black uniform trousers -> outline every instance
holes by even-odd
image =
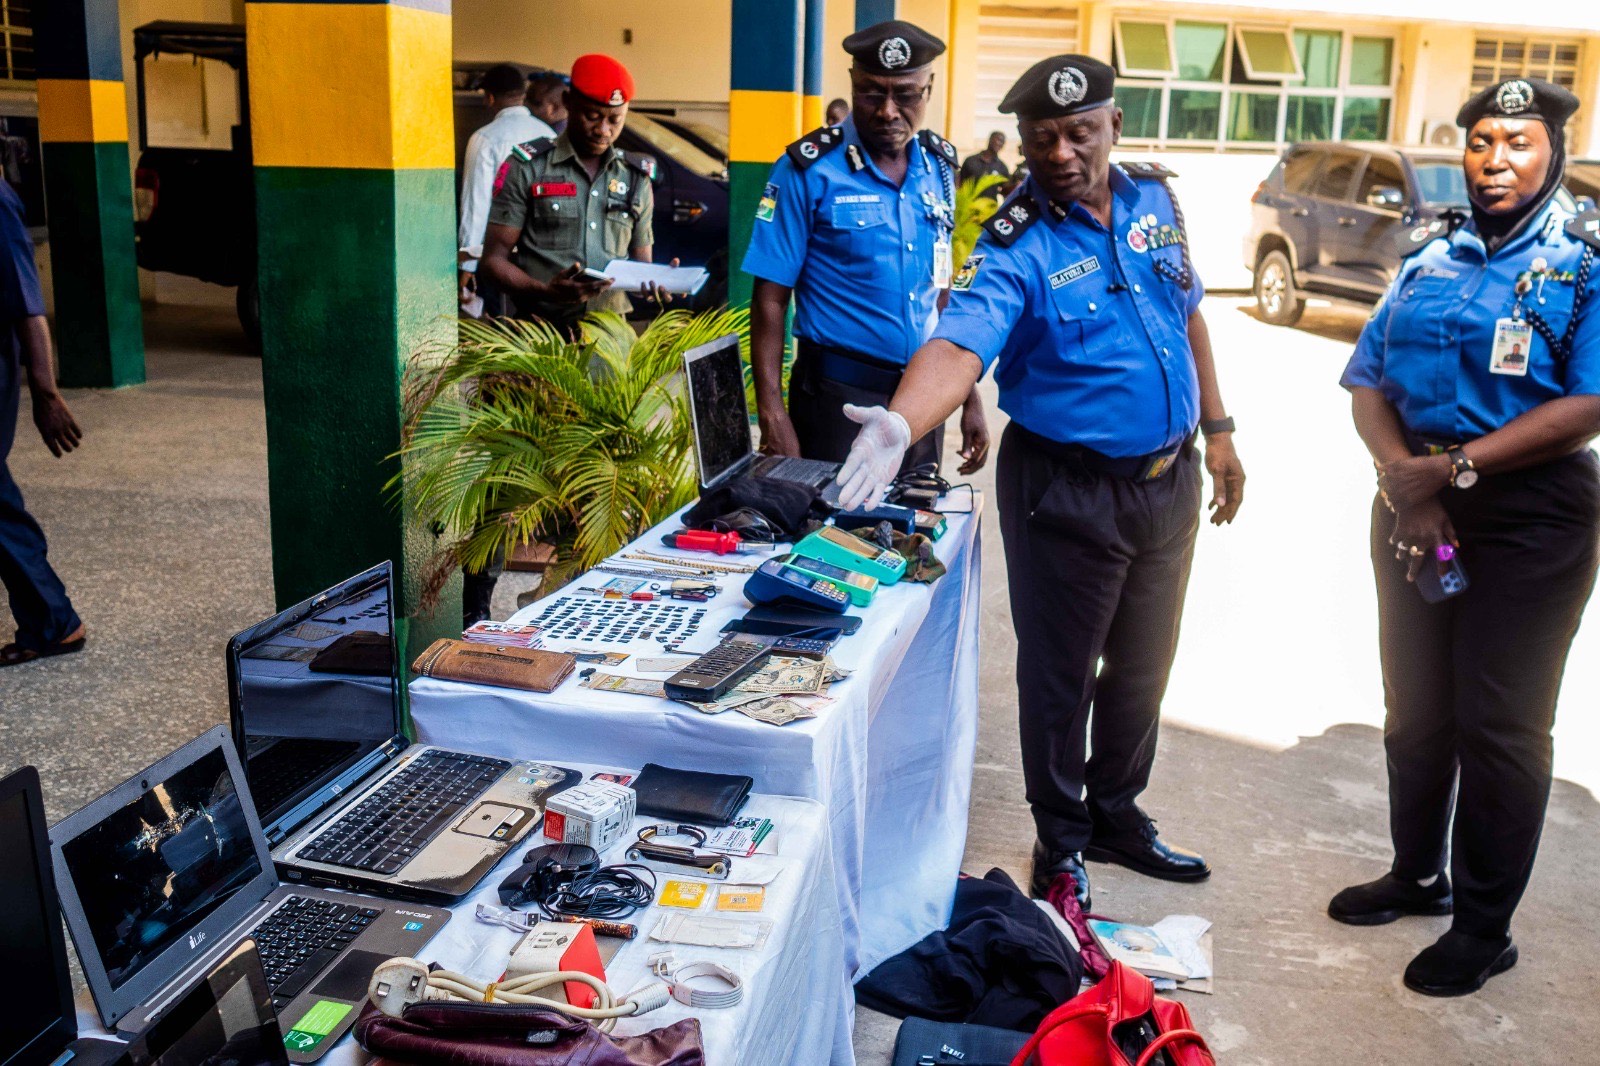
[[[23,372],[16,354],[16,345],[9,334],[16,328],[16,322],[0,322],[7,335],[0,343],[0,582],[6,589],[11,610],[17,622],[15,642],[26,648],[38,651],[71,635],[81,624],[63,584],[47,559],[47,543],[43,531],[26,509],[21,491],[9,472],[6,461],[16,435]]]
[[[866,387],[834,380],[826,376],[806,341],[797,338],[799,351],[791,368],[788,407],[798,440],[802,457],[825,462],[844,462],[862,426],[843,415],[844,404],[887,407],[904,369],[889,372],[877,367],[881,387]],[[943,454],[944,429],[942,425],[912,444],[902,462],[900,473],[929,464],[937,471]]]
[[[1471,490],[1446,489],[1441,496],[1461,544],[1458,559],[1469,581],[1467,590],[1436,605],[1424,602],[1389,542],[1395,519],[1379,499],[1374,501],[1371,544],[1379,607],[1380,648],[1387,710],[1385,729],[1395,876],[1420,880],[1444,871],[1448,849],[1454,896],[1454,930],[1487,939],[1502,936],[1528,883],[1541,833],[1551,782],[1554,713],[1565,661],[1595,581],[1600,520],[1600,464],[1586,451],[1536,468],[1482,478]]]
[[[1163,478],[1145,482],[1091,471],[1076,459],[1047,453],[1013,423],[1003,434],[997,464],[997,488],[1013,621],[1017,639],[1017,676],[1023,773],[1040,841],[1053,853],[1080,851],[1094,834],[1139,830],[1146,822],[1135,801],[1148,783],[1156,748],[1160,707],[1175,653],[1201,505],[1200,463],[1193,447],[1187,444]],[[1092,736],[1093,756],[1086,761],[1086,740]]]

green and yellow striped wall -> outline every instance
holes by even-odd
[[[448,1],[342,2],[251,0],[245,6],[259,239],[259,266],[275,593],[280,605],[291,604],[381,560],[392,559],[402,576],[400,614],[415,616],[421,571],[433,538],[400,510],[384,486],[398,470],[403,367],[414,352],[453,340],[455,257],[454,161],[450,13]],[[455,600],[418,631],[411,616],[410,644],[460,627]]]
[[[805,25],[803,0],[732,0],[732,18],[729,120],[730,136],[730,303],[748,305],[752,280],[738,268],[749,242],[755,210],[772,164],[802,132],[802,44]]]
[[[34,8],[40,132],[55,306],[59,373],[62,384],[71,387],[114,387],[142,382],[145,376],[141,310],[135,257],[126,106],[117,0],[53,0]]]

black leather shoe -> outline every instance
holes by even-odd
[[[1327,908],[1330,917],[1345,924],[1363,926],[1386,924],[1406,916],[1425,916],[1448,915],[1453,911],[1453,897],[1448,875],[1441,873],[1431,886],[1423,887],[1415,881],[1397,877],[1391,872],[1373,881],[1345,888],[1333,897]]]
[[[1450,930],[1415,957],[1405,970],[1404,982],[1407,987],[1421,994],[1439,997],[1463,996],[1476,992],[1492,977],[1511,969],[1518,962],[1518,951],[1510,936],[1487,940]]]
[[[1058,874],[1067,873],[1073,877],[1075,884],[1075,895],[1082,911],[1088,914],[1091,904],[1091,893],[1089,880],[1080,852],[1052,853],[1047,851],[1042,843],[1036,841],[1033,851],[1033,869],[1030,881],[1031,896],[1041,899],[1047,898],[1049,888]]]
[[[1114,835],[1098,833],[1084,850],[1084,857],[1091,861],[1120,865],[1145,875],[1170,881],[1189,882],[1201,881],[1209,877],[1212,871],[1203,857],[1191,851],[1168,845],[1160,839],[1154,821],[1149,821],[1142,828]]]

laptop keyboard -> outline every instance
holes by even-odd
[[[301,859],[390,875],[398,872],[405,864],[511,767],[509,761],[455,752],[430,750],[412,760],[405,768],[391,777],[384,785],[342,815],[297,856]]]
[[[256,942],[276,1011],[281,1010],[332,962],[344,948],[383,912],[379,909],[358,907],[329,900],[290,896],[250,934]]]
[[[768,478],[819,485],[833,478],[837,472],[839,464],[816,460],[792,457],[769,457],[762,461],[758,469],[761,475]]]

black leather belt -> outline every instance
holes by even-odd
[[[1153,481],[1165,476],[1176,464],[1176,459],[1193,445],[1193,434],[1171,448],[1141,456],[1127,457],[1111,457],[1082,445],[1055,441],[1028,430],[1014,421],[1010,427],[1027,445],[1051,457],[1078,464],[1091,472],[1138,481]]]
[[[1447,441],[1434,438],[1421,436],[1403,428],[1402,432],[1408,447],[1414,456],[1439,455],[1463,442],[1457,441]]]
[[[796,359],[803,360],[802,371],[834,382],[885,394],[892,394],[898,386],[905,370],[903,366],[846,349],[824,344],[802,337],[796,337]]]

